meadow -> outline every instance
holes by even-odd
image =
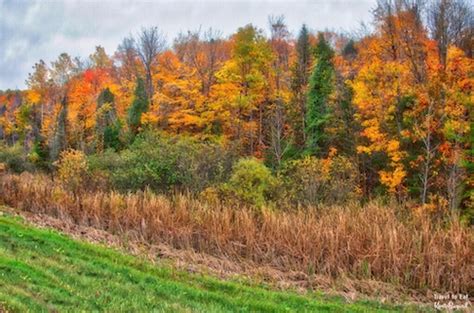
[[[221,281],[209,276],[188,273],[162,264],[153,264],[140,258],[132,257],[106,247],[76,241],[54,231],[36,228],[9,214],[1,214],[0,222],[0,308],[3,312],[100,311],[117,311],[198,312],[369,312],[396,312],[402,310],[413,313],[415,308],[385,305],[375,302],[363,301],[348,303],[341,298],[324,296],[313,293],[301,294],[291,291],[273,291],[265,286],[236,281]]]
[[[436,291],[466,292],[472,289],[472,281],[469,274],[472,270],[474,236],[471,228],[467,227],[455,216],[449,219],[435,220],[429,215],[417,215],[409,210],[404,210],[394,204],[390,205],[374,202],[362,206],[357,204],[289,211],[259,210],[242,207],[234,208],[223,205],[201,201],[186,194],[158,195],[150,191],[123,194],[117,192],[85,191],[77,193],[65,191],[61,183],[50,180],[47,176],[25,174],[19,175],[3,174],[0,184],[2,191],[0,201],[6,205],[30,212],[46,214],[117,234],[125,234],[147,243],[165,243],[175,248],[186,249],[235,260],[246,260],[285,271],[299,271],[310,277],[315,274],[336,278],[346,275],[356,279],[373,279],[425,292],[429,290]]]

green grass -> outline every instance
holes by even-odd
[[[264,286],[235,282],[223,281],[207,276],[192,274],[163,265],[155,265],[139,258],[123,254],[110,248],[77,241],[51,230],[39,229],[28,225],[20,219],[12,216],[2,215],[0,219],[0,308],[21,312],[64,311],[153,312],[381,312],[400,311],[401,307],[392,307],[372,302],[346,303],[340,298],[331,298],[312,294],[302,295],[292,292],[273,291]]]

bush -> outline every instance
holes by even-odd
[[[4,163],[3,167],[15,173],[20,173],[26,171],[33,171],[33,165],[29,162],[25,152],[23,148],[20,144],[16,144],[12,146],[7,146],[3,144],[0,144],[0,163]]]
[[[342,156],[330,157],[326,159],[320,159],[313,157],[306,157],[302,159],[289,162],[279,174],[285,182],[284,185],[286,191],[283,195],[288,202],[308,204],[342,204],[352,200],[358,199],[359,192],[357,180],[357,167],[347,158]]]
[[[91,155],[87,156],[87,160],[89,171],[91,175],[92,183],[97,187],[101,189],[106,190],[113,188],[113,178],[112,174],[120,168],[124,166],[121,158],[119,153],[112,149],[106,149],[103,153]]]
[[[81,151],[69,149],[61,152],[59,160],[54,164],[57,168],[57,176],[65,188],[75,193],[84,188],[88,178],[89,174],[87,160],[85,154]]]
[[[89,163],[95,176],[101,176],[106,177],[111,187],[122,191],[150,189],[161,192],[165,192],[175,189],[182,189],[193,192],[199,192],[212,185],[220,183],[226,180],[230,173],[234,158],[233,154],[217,144],[201,143],[188,137],[180,136],[172,137],[154,133],[145,133],[138,136],[130,147],[118,153],[107,151],[103,154],[89,157]]]
[[[222,186],[222,190],[226,195],[235,197],[238,200],[243,203],[259,207],[266,205],[272,198],[272,193],[278,184],[277,179],[272,174],[270,170],[261,162],[253,158],[245,158],[238,161],[233,168],[232,174],[228,182]]]

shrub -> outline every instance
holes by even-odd
[[[204,144],[198,144],[181,140],[179,146],[181,151],[185,152],[179,159],[180,168],[187,171],[190,178],[187,182],[186,189],[195,192],[200,192],[208,187],[220,184],[228,180],[230,176],[234,164],[238,157],[235,151],[224,148],[222,145],[210,143]]]
[[[290,202],[296,202],[306,204],[341,204],[358,198],[359,192],[357,181],[357,167],[347,158],[342,156],[330,157],[326,159],[320,159],[313,157],[306,157],[302,159],[289,162],[279,174],[285,182],[284,185],[286,192],[283,196]]]
[[[272,192],[277,185],[277,179],[272,174],[270,170],[261,162],[253,158],[245,158],[238,161],[233,168],[229,181],[222,186],[223,192],[227,195],[233,196],[238,200],[244,203],[260,207],[268,203],[268,202],[272,197]]]
[[[59,160],[53,164],[57,166],[57,176],[65,188],[72,191],[76,193],[82,188],[84,188],[85,183],[89,176],[87,160],[85,154],[81,151],[70,149],[61,152]]]
[[[87,158],[88,168],[91,175],[91,178],[94,185],[105,190],[112,189],[114,181],[113,180],[112,174],[120,168],[124,166],[121,158],[119,153],[112,149],[106,149],[103,153],[90,155]]]
[[[234,158],[233,154],[217,144],[201,143],[188,137],[180,136],[171,137],[155,133],[145,133],[139,135],[130,147],[118,153],[107,151],[103,154],[89,157],[89,163],[94,176],[99,175],[107,178],[110,186],[121,191],[150,189],[161,192],[165,192],[175,189],[182,189],[193,192],[199,192],[212,185],[220,183],[226,180],[230,173]]]
[[[29,162],[25,152],[23,148],[20,144],[16,144],[12,146],[7,146],[3,144],[0,144],[0,163],[3,163],[6,169],[16,173],[20,173],[26,171],[32,171],[34,166]]]

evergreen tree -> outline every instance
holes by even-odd
[[[356,57],[358,52],[353,39],[350,39],[344,47],[342,51],[342,56],[347,59],[349,60],[353,60]]]
[[[467,139],[466,150],[466,158],[464,162],[464,166],[467,173],[468,178],[464,187],[463,202],[461,207],[462,211],[462,215],[463,219],[467,221],[470,225],[474,225],[474,122],[470,122],[470,132]],[[474,115],[471,112],[470,116]]]
[[[104,148],[111,148],[117,151],[118,150],[122,147],[122,143],[120,139],[120,135],[122,127],[122,123],[117,119],[114,123],[107,126],[104,131]]]
[[[119,138],[121,126],[117,118],[117,116],[114,101],[114,96],[110,89],[106,87],[100,94],[97,101],[96,126],[96,150],[100,152],[107,148],[113,148],[117,150],[120,146],[120,140]]]
[[[325,133],[325,129],[330,117],[329,99],[334,89],[334,84],[335,72],[332,60],[334,53],[328,42],[324,38],[323,34],[319,33],[318,42],[314,51],[316,62],[309,81],[309,88],[307,98],[306,129],[306,148],[308,154],[322,156],[326,155],[328,149],[327,136]]]
[[[127,122],[132,135],[138,134],[141,124],[141,118],[142,114],[148,110],[149,106],[149,102],[145,88],[144,82],[142,78],[138,77],[137,79],[136,86],[134,94],[134,99],[132,104],[128,111]]]
[[[50,163],[48,162],[49,150],[44,138],[40,135],[36,138],[31,151],[30,156],[30,160],[39,168],[45,170],[49,169]]]
[[[311,47],[309,37],[309,32],[305,24],[303,24],[298,37],[296,47],[296,55],[297,53],[296,61],[292,69],[293,73],[292,85],[291,85],[293,93],[293,101],[297,110],[294,115],[295,122],[296,138],[295,138],[300,147],[305,145],[306,103],[306,90],[311,69]]]
[[[98,107],[99,108],[103,106],[104,104],[109,103],[114,103],[114,96],[112,92],[111,92],[109,88],[106,88],[99,94],[97,103]]]

